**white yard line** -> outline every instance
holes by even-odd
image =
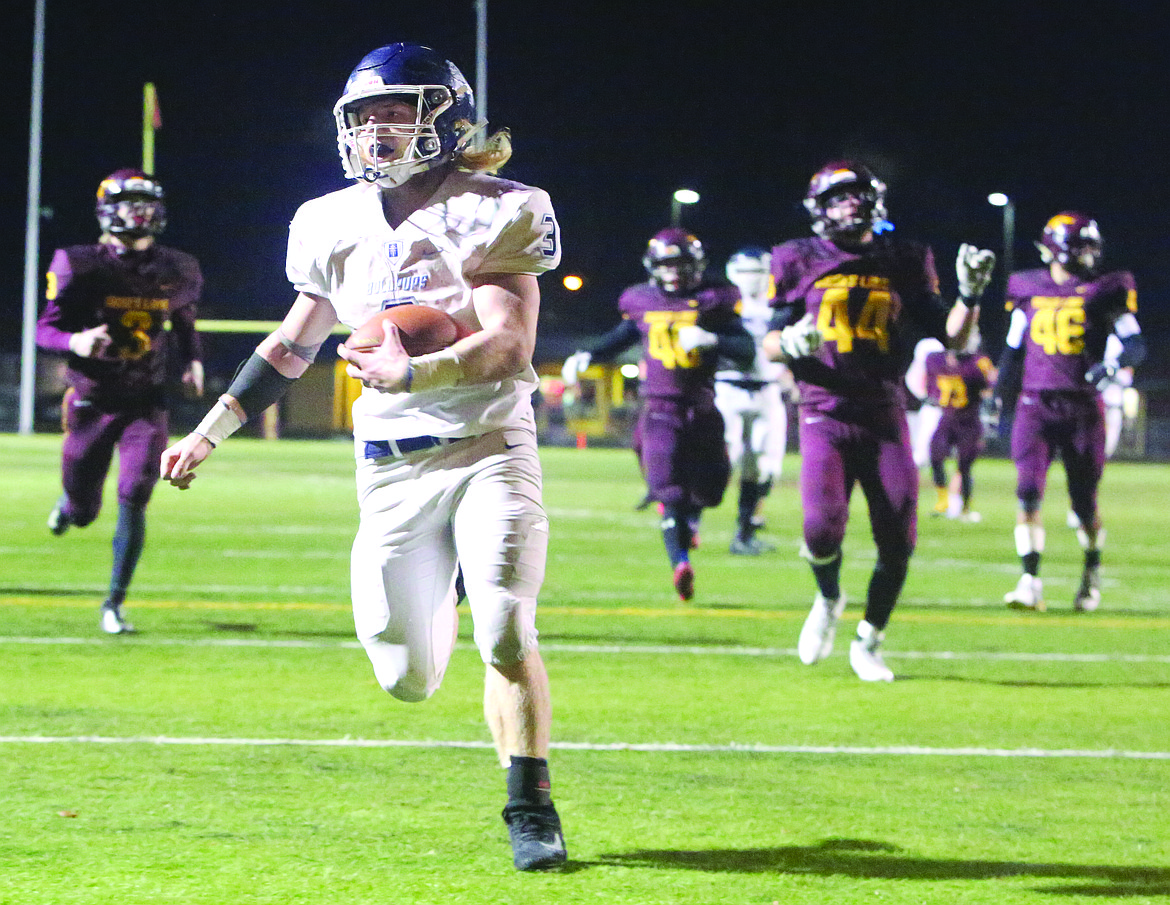
[[[1152,752],[1111,749],[1095,750],[1023,748],[1007,749],[969,747],[941,748],[914,746],[865,746],[740,744],[624,743],[553,742],[552,749],[593,752],[790,754],[1022,758],[1170,760],[1170,752]],[[106,745],[144,744],[164,746],[291,747],[459,749],[487,749],[493,746],[487,741],[378,739],[319,739],[140,736],[117,737],[103,736],[0,736],[0,744],[83,744]]]
[[[592,752],[802,754],[825,755],[1116,759],[1170,761],[1170,752],[1023,748],[1017,749],[965,747],[792,745],[740,744],[691,744],[664,742],[620,743],[553,742],[553,749]],[[490,742],[386,739],[283,739],[147,736],[0,736],[0,744],[83,744],[106,745],[143,744],[181,746],[401,748],[491,748]],[[325,642],[295,639],[264,639],[230,638],[200,639],[0,636],[0,645],[77,646],[110,645],[294,649],[360,649],[358,641]],[[547,652],[624,655],[795,657],[795,649],[762,647],[612,644],[565,644],[545,642],[541,649]],[[1170,663],[1170,655],[1095,654],[964,651],[886,651],[890,659],[1019,661],[1024,662],[1077,662]],[[459,644],[459,649],[472,650],[471,644]]]
[[[226,638],[187,639],[138,636],[113,639],[101,636],[83,637],[46,637],[0,636],[0,644],[62,646],[126,644],[142,646],[287,648],[296,649],[360,649],[358,641],[329,642],[289,639]],[[882,652],[891,659],[962,661],[1089,663],[1139,663],[1170,664],[1170,654],[1154,655],[1111,653],[1022,652],[1016,651],[900,651],[886,647]],[[543,652],[626,655],[726,656],[736,657],[779,658],[797,656],[794,648],[732,646],[608,644],[571,644],[543,641],[540,646]],[[473,644],[459,643],[457,649],[473,650]]]

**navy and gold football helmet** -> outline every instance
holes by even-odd
[[[98,188],[96,198],[96,216],[103,232],[133,239],[161,234],[167,225],[164,193],[161,184],[152,176],[146,175],[140,170],[127,168],[118,170],[103,179]]]
[[[1084,213],[1073,211],[1063,211],[1050,218],[1043,229],[1040,241],[1036,243],[1043,262],[1048,265],[1055,261],[1070,273],[1083,279],[1091,278],[1097,274],[1103,259],[1103,241],[1096,221]]]
[[[811,217],[813,233],[834,241],[857,241],[870,231],[877,231],[886,221],[885,195],[887,186],[867,166],[855,161],[843,160],[828,163],[815,173],[810,182],[803,202]],[[844,213],[829,211],[831,206],[845,195],[856,199],[856,203]]]
[[[410,43],[393,43],[367,53],[352,72],[333,111],[336,124],[338,147],[346,176],[389,187],[402,184],[407,178],[454,158],[478,131],[473,93],[465,77],[455,65],[430,48]],[[411,122],[381,122],[361,115],[379,100],[398,100],[415,108]]]
[[[688,292],[700,284],[706,265],[706,255],[700,240],[684,229],[673,227],[659,231],[650,239],[642,260],[643,265],[653,281],[666,293]]]

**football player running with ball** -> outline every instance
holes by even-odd
[[[1131,272],[1101,270],[1103,244],[1097,222],[1082,212],[1066,211],[1053,216],[1044,227],[1038,247],[1044,267],[1010,275],[1006,300],[1011,316],[1000,366],[999,393],[1006,407],[1015,407],[1010,453],[1016,465],[1018,509],[1015,544],[1023,569],[1016,587],[1003,598],[1009,607],[1043,611],[1046,607],[1038,568],[1046,542],[1041,513],[1048,469],[1059,450],[1065,470],[1071,507],[1080,525],[1076,532],[1084,553],[1083,575],[1073,600],[1074,610],[1089,612],[1100,604],[1099,567],[1104,536],[1096,500],[1106,458],[1106,433],[1099,390],[1107,385],[1119,369],[1139,365],[1145,356],[1145,345],[1136,316],[1136,286]],[[1116,336],[1117,352],[1107,356],[1110,336]]]
[[[770,358],[789,364],[800,390],[801,493],[804,516],[802,554],[811,565],[818,592],[798,638],[798,657],[810,666],[829,655],[846,599],[840,585],[842,549],[852,490],[859,483],[867,502],[878,557],[868,586],[864,615],[850,648],[850,666],[863,681],[892,681],[894,676],[880,653],[884,632],[903,586],[916,540],[918,476],[911,449],[902,385],[916,340],[931,335],[955,348],[963,348],[978,318],[978,300],[990,278],[995,256],[967,245],[961,246],[956,267],[961,295],[949,312],[941,300],[933,256],[929,247],[897,239],[885,227],[885,186],[864,164],[844,161],[827,164],[812,177],[805,199],[815,237],[790,241],[772,249],[776,315],[763,347]]]
[[[100,628],[111,635],[133,633],[122,607],[145,544],[147,506],[159,477],[157,461],[169,438],[166,403],[167,357],[172,342],[183,367],[183,380],[196,395],[202,395],[204,374],[195,319],[204,281],[197,261],[191,255],[155,242],[168,222],[162,184],[137,169],[119,169],[101,182],[97,192],[96,212],[102,234],[96,244],[70,246],[56,250],[48,272],[47,305],[37,324],[36,340],[41,349],[68,355],[66,378],[68,386],[63,402],[62,495],[49,516],[48,527],[55,536],[91,524],[100,513],[104,487],[115,449],[119,452],[118,515],[113,537],[113,563],[108,596],[100,609]],[[170,337],[163,327],[170,321]]]
[[[511,157],[507,131],[496,132],[476,148],[475,103],[468,83],[456,67],[429,47],[397,42],[372,51],[354,69],[334,110],[344,173],[357,184],[304,203],[291,223],[286,271],[298,295],[280,327],[263,341],[195,432],[163,453],[162,476],[182,488],[192,480],[194,468],[246,420],[260,416],[310,364],[337,321],[355,330],[382,309],[401,304],[428,305],[449,312],[470,333],[443,350],[410,357],[394,327],[373,350],[339,349],[350,375],[364,384],[353,413],[360,524],[352,549],[351,590],[356,629],[382,688],[403,702],[421,702],[438,690],[456,642],[457,575],[460,569],[474,625],[474,641],[486,666],[485,713],[508,784],[504,813],[518,870],[546,870],[567,860],[560,820],[550,796],[548,758],[551,712],[547,675],[537,645],[535,610],[544,575],[548,534],[531,398],[537,382],[532,362],[539,304],[538,275],[556,268],[561,256],[557,222],[545,191],[490,175]]]
[[[561,372],[566,385],[573,386],[593,361],[606,362],[641,342],[642,350],[641,410],[634,445],[648,488],[647,500],[660,504],[662,537],[673,572],[672,582],[680,600],[689,601],[695,594],[695,576],[689,553],[702,509],[720,505],[732,470],[724,440],[724,422],[714,402],[714,375],[719,357],[734,359],[739,367],[748,367],[756,350],[736,311],[739,292],[731,286],[716,286],[704,282],[706,255],[700,240],[682,228],[673,227],[659,231],[650,239],[642,260],[649,279],[624,289],[617,304],[624,320],[588,350],[579,350],[567,359]]]

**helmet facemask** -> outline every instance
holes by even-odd
[[[1086,215],[1073,212],[1064,212],[1051,218],[1046,225],[1040,242],[1036,243],[1044,264],[1056,263],[1069,273],[1081,279],[1092,279],[1099,273],[1103,259],[1103,242],[1096,221]]]
[[[670,294],[686,292],[698,286],[701,281],[703,267],[692,259],[685,257],[674,257],[653,262],[648,269],[652,280],[665,292]]]
[[[1070,245],[1066,258],[1067,262],[1061,264],[1071,273],[1085,279],[1094,277],[1099,273],[1102,261],[1102,246],[1100,241],[1080,241]]]
[[[811,217],[813,233],[836,243],[860,244],[886,220],[885,196],[886,185],[863,164],[847,160],[828,163],[812,177],[803,203]],[[851,213],[833,213],[832,208],[848,198],[856,200]]]
[[[163,191],[161,185],[152,178],[137,171],[127,170],[117,172],[103,180],[98,189],[95,211],[102,232],[130,240],[158,236],[164,231],[167,222]]]
[[[847,186],[835,188],[816,198],[812,228],[816,234],[834,241],[853,243],[861,242],[865,237],[885,215],[884,206],[878,194],[858,183]],[[852,207],[841,210],[846,202],[853,201]]]
[[[725,268],[726,276],[731,283],[736,286],[744,297],[754,299],[763,297],[769,292],[771,276],[770,269],[771,254],[763,249],[752,249],[733,253]]]
[[[643,266],[653,282],[666,293],[673,294],[688,292],[701,284],[706,265],[706,257],[700,240],[680,228],[670,228],[659,232],[650,240],[643,258]]]
[[[448,87],[438,85],[380,85],[347,94],[334,107],[339,150],[346,176],[387,187],[400,185],[412,176],[425,171],[451,158],[464,147],[476,130],[469,124],[455,124],[460,136],[456,147],[445,150],[435,121],[455,103]],[[415,109],[413,122],[391,123],[362,123],[358,112],[371,101],[383,99],[401,101]]]

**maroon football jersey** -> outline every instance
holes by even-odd
[[[1087,281],[1071,280],[1059,285],[1046,267],[1013,273],[1009,280],[1006,308],[1010,311],[1020,310],[1028,320],[1021,344],[1024,350],[1024,372],[1022,389],[1026,391],[1073,390],[1091,390],[1085,379],[1085,372],[1103,357],[1105,345],[1116,318],[1127,312],[1137,313],[1135,282],[1130,272],[1114,271]]]
[[[859,253],[848,252],[823,238],[802,238],[773,248],[772,269],[776,287],[775,307],[794,306],[790,323],[807,312],[812,314],[825,342],[814,356],[794,361],[791,368],[800,385],[801,399],[804,407],[836,412],[849,407],[904,406],[902,383],[916,340],[929,336],[946,340],[946,311],[939,297],[939,282],[930,248],[922,245],[881,238]]]
[[[666,294],[653,283],[647,282],[628,287],[621,295],[618,304],[622,316],[638,325],[643,347],[643,371],[640,395],[681,399],[713,394],[713,380],[718,358],[714,350],[683,351],[678,342],[678,327],[696,324],[716,333],[737,319],[736,308],[739,297],[738,289],[728,286],[702,287],[690,294]]]
[[[943,408],[974,412],[977,418],[981,397],[981,393],[990,386],[988,376],[993,365],[985,355],[939,351],[929,354],[925,360],[926,378],[928,397],[931,401]]]
[[[185,364],[203,357],[194,324],[203,281],[197,259],[186,253],[156,243],[146,250],[119,256],[104,243],[66,247],[56,250],[48,273],[47,304],[37,323],[37,345],[44,350],[68,354],[69,334],[106,324],[111,343],[100,356],[84,358],[69,353],[67,379],[82,398],[106,400],[113,404],[130,405],[142,400],[159,401],[166,376],[166,338],[163,327],[169,320],[180,360]]]

